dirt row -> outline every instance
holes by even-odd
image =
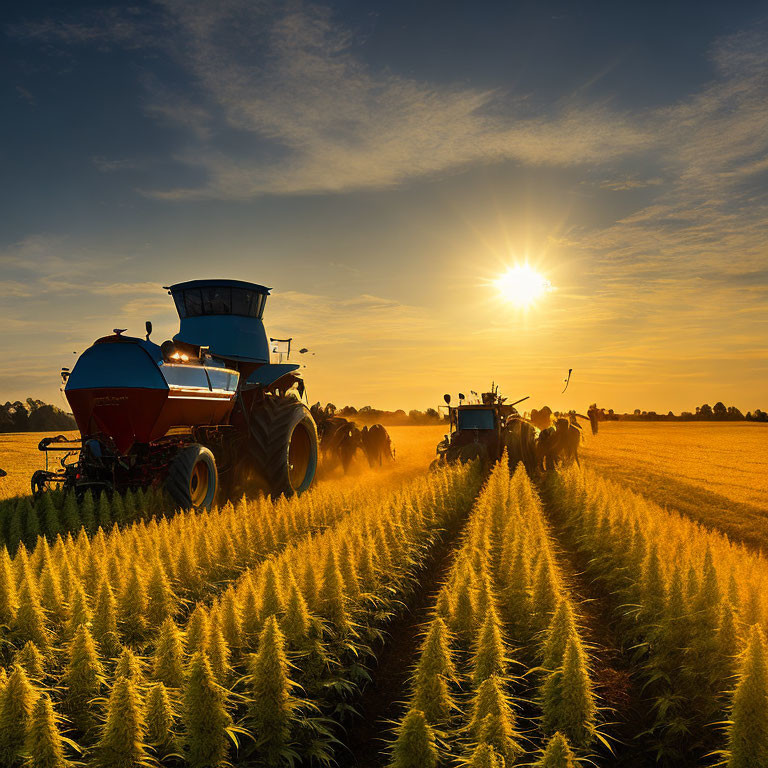
[[[371,679],[356,704],[358,715],[342,738],[346,748],[336,755],[340,768],[384,768],[388,761],[387,743],[391,740],[395,721],[403,715],[408,691],[408,681],[416,659],[423,628],[453,561],[464,521],[450,531],[446,531],[426,562],[406,607],[388,629],[386,640],[376,650],[376,666],[370,670]],[[556,548],[557,563],[583,619],[583,631],[590,648],[592,671],[601,710],[601,732],[608,736],[609,746],[597,745],[593,764],[621,768],[639,768],[653,763],[643,745],[643,733],[651,722],[650,706],[632,675],[631,650],[622,648],[614,628],[609,596],[584,576],[584,565],[576,554],[567,549],[544,504]],[[529,708],[522,700],[520,716],[526,721]]]

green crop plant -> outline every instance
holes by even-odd
[[[40,601],[36,586],[30,577],[29,581],[25,579],[19,595],[19,605],[13,625],[13,629],[21,642],[32,641],[43,654],[49,654],[51,650],[51,636]]]
[[[152,658],[152,678],[163,683],[168,687],[178,689],[182,687],[184,679],[184,659],[185,653],[182,633],[176,624],[168,617],[160,628]]]
[[[9,627],[13,625],[18,608],[18,594],[11,561],[7,548],[4,545],[0,550],[0,626]]]
[[[70,586],[69,592],[71,593],[69,612],[64,633],[65,639],[71,639],[75,634],[78,628],[83,625],[90,626],[93,616],[89,603],[88,597],[80,580],[74,577],[74,584]]]
[[[566,648],[569,638],[577,636],[578,632],[571,602],[567,597],[561,599],[555,612],[544,640],[542,652],[542,665],[545,669],[553,671],[562,666]]]
[[[117,621],[117,606],[113,591],[108,581],[103,579],[99,588],[91,626],[92,633],[102,654],[106,657],[115,657],[121,650]]]
[[[96,525],[106,531],[112,527],[112,518],[110,501],[106,492],[102,492],[99,497],[96,515]]]
[[[96,511],[93,496],[90,490],[87,490],[80,505],[80,523],[88,534],[94,533],[96,529]]]
[[[535,768],[576,768],[576,764],[575,757],[566,737],[561,732],[556,732],[550,739],[547,744],[540,759],[535,764]]]
[[[468,728],[476,742],[492,744],[498,753],[511,763],[522,751],[515,723],[515,715],[505,692],[503,684],[499,678],[492,676],[483,681],[472,700]]]
[[[226,764],[229,745],[232,738],[232,720],[228,710],[226,690],[217,684],[206,655],[200,652],[195,652],[190,660],[186,685],[183,693],[181,717],[184,726],[183,749],[183,757],[192,768],[217,768]]]
[[[178,603],[178,599],[174,593],[162,563],[159,558],[154,561],[153,568],[146,587],[146,597],[147,601],[146,614],[147,624],[150,629],[156,630],[175,613]]]
[[[143,664],[140,658],[136,655],[132,649],[128,647],[124,647],[117,661],[115,668],[115,677],[124,677],[131,680],[137,687],[143,687],[145,680]]]
[[[506,764],[502,757],[497,754],[493,746],[488,743],[481,743],[476,745],[469,759],[461,762],[468,768],[505,768]]]
[[[732,701],[728,730],[727,761],[728,768],[757,768],[768,764],[768,652],[762,631],[757,625],[753,625]]]
[[[248,721],[256,739],[257,753],[262,756],[267,765],[274,766],[284,764],[293,753],[291,746],[291,722],[298,704],[291,691],[294,686],[288,674],[288,663],[285,651],[285,640],[274,616],[270,616],[266,621],[259,639],[259,651],[250,658],[247,685],[250,702],[248,713]]]
[[[190,654],[198,652],[204,653],[207,652],[210,639],[210,620],[208,614],[204,605],[198,604],[192,612],[187,628],[187,647]]]
[[[285,612],[281,624],[283,630],[289,642],[298,649],[305,649],[309,641],[311,618],[306,601],[296,580],[292,577],[290,584]]]
[[[145,580],[138,566],[134,565],[124,585],[118,603],[118,613],[122,636],[130,643],[137,643],[142,641],[146,636],[148,630],[147,599]]]
[[[412,708],[404,718],[398,729],[397,735],[392,748],[392,753],[389,768],[437,768],[439,761],[439,757],[434,733],[427,721],[423,712]]]
[[[21,650],[17,652],[14,658],[14,663],[19,664],[25,671],[28,677],[35,683],[40,684],[46,676],[45,667],[44,669],[45,659],[33,642],[28,641]]]
[[[69,660],[62,677],[64,692],[63,707],[68,717],[81,733],[88,734],[95,724],[91,703],[102,691],[105,684],[104,669],[93,639],[87,625],[80,625],[77,629],[68,649]]]
[[[494,611],[489,609],[486,613],[485,620],[480,628],[475,645],[475,649],[472,657],[473,675],[473,683],[477,687],[488,678],[494,675],[499,677],[504,676],[507,670],[507,659],[498,619]]]
[[[36,701],[26,730],[25,747],[24,751],[26,756],[25,765],[29,768],[68,768],[74,764],[65,757],[65,743],[74,746],[70,739],[65,740],[60,733],[60,718],[55,712],[50,697],[46,694],[42,694]]]
[[[586,660],[586,656],[578,635],[572,632],[567,641],[562,666],[551,673],[544,683],[542,690],[543,730],[550,735],[558,731],[566,735],[571,743],[581,747],[587,747],[595,737],[596,704]]]
[[[38,694],[37,690],[31,684],[23,668],[18,665],[14,665],[6,683],[0,693],[0,765],[11,766],[15,764],[24,747],[25,735],[32,717]]]
[[[147,741],[158,758],[164,760],[180,753],[180,746],[176,730],[177,717],[167,691],[162,682],[151,685],[146,698],[146,711]]]
[[[146,741],[147,731],[144,704],[133,679],[117,676],[106,704],[106,718],[101,730],[100,737],[93,750],[92,764],[101,768],[133,768],[147,764],[151,761]]]

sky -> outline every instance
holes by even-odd
[[[61,405],[58,372],[100,336],[119,326],[138,336],[149,318],[159,343],[179,328],[172,301],[161,286],[188,279],[228,277],[272,286],[264,317],[270,336],[291,336],[311,352],[301,357],[310,400],[404,409],[437,406],[443,393],[486,389],[494,380],[511,399],[531,395],[531,404],[582,409],[592,402],[619,410],[677,411],[720,400],[747,410],[768,405],[768,14],[764,3],[680,2],[310,2],[258,0],[165,0],[134,4],[35,2],[4,4],[0,14],[0,330],[0,401],[33,396]],[[553,288],[526,310],[507,302],[493,282],[510,267],[525,262],[545,276]],[[572,384],[560,394],[569,368]]]

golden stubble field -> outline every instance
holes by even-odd
[[[768,541],[768,424],[744,422],[707,423],[602,422],[597,436],[587,435],[582,447],[584,462],[604,476],[614,479],[662,505],[676,509],[708,525],[719,528],[737,537],[765,547]]]
[[[45,468],[45,457],[37,448],[39,441],[49,433],[0,433],[0,467],[8,473],[7,477],[0,479],[0,500],[30,493],[30,477],[35,470]],[[389,481],[406,478],[424,472],[434,458],[436,446],[446,430],[441,426],[388,427],[396,452],[395,464],[386,468],[384,473]],[[359,455],[351,469],[349,479],[360,480],[371,474],[382,475],[380,470],[369,470],[364,459]],[[340,469],[325,474],[321,465],[319,482],[338,481],[344,477]],[[52,470],[57,459],[53,453],[50,460]],[[76,437],[80,433],[68,431],[67,436]]]

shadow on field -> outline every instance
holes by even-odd
[[[733,501],[696,485],[672,478],[668,475],[644,471],[641,477],[634,474],[631,469],[599,457],[590,457],[588,466],[604,476],[620,483],[662,507],[676,511],[708,527],[725,533],[732,539],[760,549],[768,549],[768,515],[765,509],[755,505]]]

